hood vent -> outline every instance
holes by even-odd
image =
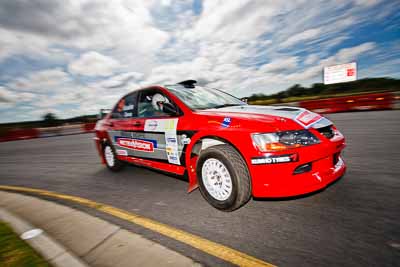
[[[327,138],[330,139],[335,135],[333,128],[332,130],[332,125],[330,125],[325,127],[319,128],[315,129]]]
[[[287,107],[283,108],[277,108],[274,110],[285,111],[297,111],[300,109],[294,108],[290,108]]]

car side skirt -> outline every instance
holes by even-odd
[[[117,158],[122,161],[124,161],[138,165],[144,166],[163,171],[179,175],[184,175],[186,168],[182,166],[167,163],[156,161],[140,158],[130,156],[126,156],[118,155]]]

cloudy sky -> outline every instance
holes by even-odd
[[[400,1],[358,0],[319,1],[293,0],[289,1],[265,0],[242,1],[192,0],[184,1],[164,0],[160,1],[106,0],[93,1],[83,0],[0,0],[0,122],[22,121],[39,119],[47,112],[52,112],[62,118],[95,113],[101,108],[110,108],[120,96],[139,86],[170,83],[192,78],[210,86],[218,87],[240,97],[260,92],[268,94],[282,90],[296,83],[306,85],[322,81],[322,70],[324,66],[357,61],[359,78],[385,76],[400,77]]]

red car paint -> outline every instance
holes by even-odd
[[[247,165],[251,177],[252,193],[253,197],[284,197],[300,195],[322,189],[343,175],[346,168],[340,154],[345,145],[345,139],[333,125],[335,136],[329,139],[314,128],[307,129],[321,140],[319,144],[289,149],[289,150],[270,153],[260,152],[253,142],[250,134],[259,133],[266,133],[295,130],[304,130],[304,126],[292,119],[274,115],[258,114],[247,112],[228,112],[221,110],[192,110],[165,87],[159,86],[154,86],[142,89],[158,89],[168,97],[182,111],[182,115],[178,116],[179,120],[176,131],[192,131],[196,132],[190,137],[190,143],[184,146],[184,162],[180,165],[166,163],[153,160],[123,155],[118,155],[118,159],[140,165],[180,175],[186,171],[189,179],[189,192],[197,188],[196,166],[197,156],[193,156],[191,152],[196,142],[206,137],[216,138],[232,145],[241,154]],[[96,134],[95,141],[103,163],[106,163],[102,151],[102,142],[113,143],[107,131],[114,128],[123,128],[129,131],[144,132],[146,118],[132,118],[124,120],[113,119],[109,113],[104,119],[98,122],[95,130]],[[251,159],[256,157],[282,155],[287,154],[296,155],[297,161],[285,163],[265,164],[256,165],[252,164]],[[312,163],[312,171],[299,174],[293,174],[294,170],[299,166],[306,163]],[[223,123],[225,118],[230,118],[230,123],[227,128]],[[153,118],[150,119],[162,119],[166,117]],[[302,117],[308,115],[304,113]]]

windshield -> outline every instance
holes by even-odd
[[[205,109],[219,108],[229,106],[246,105],[246,103],[228,94],[216,89],[205,88],[203,87],[197,86],[194,88],[186,88],[182,86],[169,86],[168,89],[173,93],[190,108],[194,110]]]

